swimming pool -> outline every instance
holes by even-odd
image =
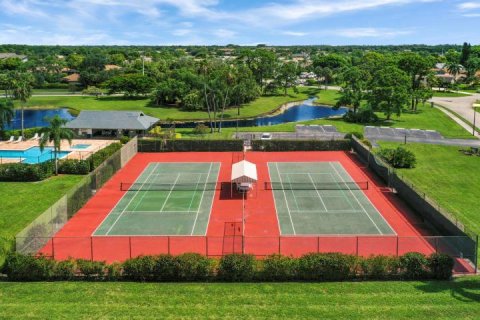
[[[72,146],[71,145],[71,149],[86,149],[90,147],[92,145],[90,144],[76,144]]]
[[[37,147],[32,147],[26,150],[0,150],[0,159],[20,159],[20,162],[30,164],[42,163],[43,162],[54,159],[54,154],[53,147],[45,147],[43,151],[40,150],[40,147],[36,146]],[[66,157],[70,152],[66,151],[61,151],[57,154],[59,159]]]

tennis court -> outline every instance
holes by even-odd
[[[116,205],[92,235],[99,236],[146,235],[205,235],[208,224],[221,163],[208,162],[202,163],[173,163],[151,162],[134,182],[122,182],[119,187],[125,193]]]
[[[270,181],[265,183],[265,188],[273,190],[275,205],[279,223],[279,227],[282,235],[392,235],[396,234],[363,192],[369,189],[368,181],[354,181],[339,162],[268,162]]]

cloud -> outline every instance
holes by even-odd
[[[461,16],[469,18],[476,17],[480,17],[480,13],[471,13],[467,14],[464,14]]]
[[[308,33],[304,32],[289,31],[285,31],[283,32],[282,33],[282,34],[290,36],[301,37],[308,35]]]
[[[226,39],[233,38],[237,33],[237,32],[227,29],[226,29],[220,28],[222,29],[218,29],[214,31],[213,30],[213,34],[217,36],[219,38],[228,38]]]
[[[177,29],[173,31],[172,34],[176,36],[183,36],[188,35],[193,32],[192,31],[191,29]]]
[[[459,3],[458,8],[461,10],[469,10],[480,9],[480,2],[465,2],[460,4]]]

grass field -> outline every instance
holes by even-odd
[[[31,97],[26,106],[34,108],[52,108],[67,107],[78,112],[82,110],[138,110],[159,118],[163,120],[169,119],[181,120],[204,119],[208,119],[208,114],[203,111],[183,111],[175,107],[159,107],[151,105],[150,99],[146,98],[134,99],[124,99],[118,96],[109,96],[97,98],[89,96],[49,96],[47,97]],[[305,100],[310,96],[316,94],[317,88],[300,87],[298,95],[289,89],[289,95],[267,96],[261,97],[250,103],[241,106],[241,113],[240,117],[245,118],[252,117],[272,111],[281,105],[288,102]],[[237,107],[226,110],[224,117],[226,119],[237,117]],[[18,101],[16,106],[19,106]]]
[[[42,213],[65,194],[71,188],[82,179],[82,176],[66,175],[54,177],[40,182],[0,182],[0,193],[2,196],[0,203],[0,265],[3,263],[2,250],[10,244],[4,242],[8,239],[11,239],[20,231],[33,221],[36,217]]]
[[[417,160],[417,166],[413,169],[406,169],[398,170],[399,173],[415,184],[416,187],[431,197],[441,206],[456,216],[463,223],[476,233],[480,235],[480,216],[478,210],[478,202],[480,198],[480,176],[478,173],[480,166],[480,157],[462,155],[459,151],[460,147],[443,146],[411,143],[403,146],[415,153]],[[380,142],[380,147],[395,147],[399,144],[394,143]]]
[[[416,319],[477,319],[480,311],[480,277],[470,277],[448,282],[400,282],[320,283],[316,284],[302,283],[207,284],[105,283],[79,282],[61,283],[0,283],[0,318],[5,319],[204,319]]]
[[[434,97],[461,97],[470,96],[467,94],[463,94],[465,93],[447,91],[446,92],[442,91],[434,91],[433,94]],[[463,91],[465,90],[461,90],[459,91]]]

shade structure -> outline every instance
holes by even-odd
[[[255,183],[257,180],[257,172],[256,165],[252,163],[245,160],[239,162],[232,165],[232,169],[231,180],[232,183]]]

